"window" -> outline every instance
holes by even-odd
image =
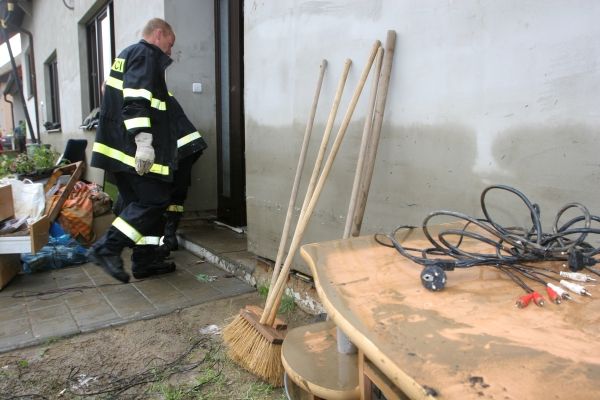
[[[102,85],[104,81],[108,76],[114,55],[114,50],[113,5],[110,1],[106,6],[97,13],[88,23],[86,27],[87,34],[89,73],[90,110],[100,106],[102,95]]]
[[[58,66],[56,53],[54,53],[45,64],[47,88],[46,92],[47,94],[47,118],[48,120],[45,124],[46,129],[49,130],[59,129],[61,120],[60,115],[59,81],[58,80]]]

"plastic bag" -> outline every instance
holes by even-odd
[[[71,234],[71,236],[88,245],[94,238],[92,227],[93,219],[93,203],[90,197],[90,186],[81,181],[76,183],[68,197],[63,204],[59,215],[58,220],[63,229]],[[57,198],[63,193],[64,187],[57,191],[54,197]]]
[[[69,235],[67,234],[57,237],[50,237],[48,245],[43,246],[36,254],[28,253],[21,254],[21,260],[23,263],[23,272],[30,274],[34,272],[43,271],[54,269],[58,269],[72,265],[82,264],[87,262],[87,250]]]
[[[10,178],[2,180],[12,186],[13,201],[15,218],[20,219],[18,218],[26,217],[31,220],[35,221],[43,215],[45,207],[45,200],[44,189],[42,183],[34,183],[28,179],[21,181],[17,179]]]

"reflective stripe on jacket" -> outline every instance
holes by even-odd
[[[177,138],[178,158],[180,160],[198,152],[202,153],[208,146],[198,131],[187,117],[182,107],[172,94],[167,99],[167,108],[169,112],[172,129],[174,130]]]
[[[112,172],[124,171],[135,173],[135,154],[136,148],[134,137],[141,132],[151,133],[153,137],[152,145],[155,152],[155,162],[147,176],[172,182],[174,170],[177,166],[177,136],[171,125],[171,114],[167,103],[169,96],[165,80],[165,70],[173,61],[157,47],[143,40],[122,51],[114,61],[106,84],[92,156],[91,165]]]

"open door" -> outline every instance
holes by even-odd
[[[218,201],[217,214],[218,220],[232,226],[246,226],[245,178],[245,161],[244,157],[245,149],[244,126],[243,79],[243,0],[215,0],[216,58],[216,91],[217,109]]]

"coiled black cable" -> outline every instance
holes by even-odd
[[[557,213],[550,233],[543,232],[539,206],[530,201],[521,191],[506,185],[492,185],[483,190],[480,197],[480,203],[485,218],[480,219],[458,212],[441,210],[430,213],[424,220],[421,226],[424,235],[430,243],[432,247],[418,248],[405,247],[397,238],[401,231],[416,228],[405,224],[398,227],[388,235],[376,234],[374,239],[380,244],[394,248],[405,257],[418,264],[428,267],[438,267],[445,271],[461,268],[490,265],[495,266],[509,266],[538,261],[568,261],[571,269],[576,270],[595,264],[594,256],[600,253],[600,249],[587,241],[592,235],[600,235],[600,229],[592,228],[592,222],[600,222],[600,217],[591,214],[587,207],[579,203],[570,203],[562,207]],[[494,190],[508,191],[522,201],[531,217],[531,227],[506,227],[497,222],[491,215],[486,202],[487,195]],[[451,227],[443,228],[434,236],[432,228],[434,218],[444,216],[463,223],[462,228],[455,225]],[[491,248],[489,252],[474,252],[461,247],[465,238],[482,243]],[[568,210],[577,210],[582,214],[560,225],[560,221]],[[582,222],[584,226],[574,226]]]

